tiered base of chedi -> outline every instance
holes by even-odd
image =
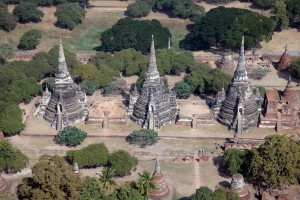
[[[243,176],[240,174],[234,174],[232,178],[232,179],[230,187],[231,191],[232,191],[238,194],[239,197],[243,200],[247,200],[251,197],[250,196],[249,190],[248,190],[246,185],[245,184]]]
[[[59,130],[68,125],[74,124],[85,120],[88,114],[88,107],[86,101],[86,96],[79,86],[75,84],[68,70],[65,58],[62,44],[60,39],[58,62],[58,69],[55,75],[55,79],[52,93],[49,92],[47,88],[42,97],[42,101],[34,113],[37,117],[44,118],[47,122],[51,123],[51,126]]]
[[[142,86],[141,93],[139,94],[136,89],[131,93],[130,98],[128,110],[128,114],[134,122],[140,124],[143,128],[152,129],[158,129],[165,125],[170,123],[176,118],[178,111],[178,106],[176,102],[176,96],[175,92],[170,89],[165,88],[163,81],[160,78],[156,63],[155,51],[153,38],[152,38],[150,54],[150,59],[148,67],[148,71],[146,73],[146,77],[145,81]]]
[[[247,131],[250,127],[257,126],[260,112],[260,107],[262,100],[260,93],[256,90],[253,94],[253,89],[247,75],[245,58],[244,51],[244,36],[242,42],[240,53],[236,70],[228,88],[225,94],[224,89],[218,93],[215,104],[212,108],[215,118],[222,124],[228,127],[229,130],[234,130],[237,135],[242,135],[244,131]]]

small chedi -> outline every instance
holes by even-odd
[[[221,60],[219,64],[219,66],[221,69],[226,71],[230,73],[233,72],[235,67],[234,64],[233,60],[232,55],[228,54],[229,55],[224,55]]]
[[[246,200],[247,199],[249,199],[249,192],[245,184],[243,176],[240,174],[234,174],[232,178],[232,179],[231,183],[230,188],[232,191],[237,193],[239,197]]]
[[[218,93],[215,104],[212,109],[217,120],[222,124],[226,126],[231,130],[235,130],[237,134],[244,134],[242,133],[251,127],[257,126],[259,115],[260,100],[261,98],[259,92],[253,93],[251,84],[249,80],[247,75],[245,59],[244,50],[244,36],[242,42],[240,53],[236,70],[226,93],[226,95],[224,89]]]
[[[295,60],[299,60],[300,58],[300,52],[298,51],[289,51],[287,45],[285,46],[285,50],[283,54],[282,54],[278,63],[277,69],[280,71],[287,71],[291,65],[292,61]]]
[[[143,84],[140,95],[136,89],[131,93],[130,98],[128,109],[128,115],[130,115],[133,121],[148,129],[158,129],[163,126],[170,123],[177,117],[178,107],[176,101],[176,96],[175,92],[170,89],[166,88],[163,82],[160,78],[156,62],[155,51],[153,37],[152,38],[150,54],[150,60],[148,66],[148,70],[146,73],[146,78]]]
[[[88,114],[88,109],[86,101],[86,97],[85,93],[81,91],[80,87],[76,85],[72,79],[68,70],[65,58],[62,43],[60,39],[59,50],[58,65],[58,69],[55,75],[55,79],[52,93],[49,92],[47,88],[43,95],[41,104],[40,104],[35,113],[37,117],[44,118],[48,122],[52,124],[50,125],[60,131],[64,127],[85,120]]]
[[[155,186],[155,189],[153,189],[150,191],[150,195],[151,199],[156,200],[160,200],[165,198],[169,196],[170,192],[169,188],[165,181],[161,172],[159,160],[156,157],[156,161],[155,170],[153,174],[153,182]]]

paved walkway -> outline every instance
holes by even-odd
[[[194,181],[194,185],[196,190],[201,187],[200,171],[200,159],[198,162],[196,158],[198,157],[197,153],[195,153],[194,156],[194,176],[195,180]]]

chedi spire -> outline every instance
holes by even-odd
[[[244,37],[243,35],[242,40],[238,62],[236,70],[234,74],[234,80],[248,80],[247,72],[246,69],[246,65],[244,51]]]
[[[148,68],[148,73],[151,74],[156,74],[156,73],[158,74],[157,66],[156,61],[155,48],[153,36],[152,34],[152,38],[150,52],[150,58]]]
[[[60,37],[59,49],[58,66],[58,70],[56,74],[56,78],[66,78],[70,76],[70,74],[68,70],[65,58],[62,42]]]

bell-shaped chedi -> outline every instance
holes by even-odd
[[[158,159],[156,157],[156,161],[155,170],[153,174],[153,182],[155,186],[155,189],[153,189],[150,191],[150,195],[151,199],[155,200],[159,200],[167,198],[169,196],[170,192],[169,188],[166,182],[165,181],[163,176],[161,172],[160,164]]]
[[[286,43],[285,50],[278,63],[278,68],[276,68],[280,71],[284,71],[288,70],[291,64],[292,59],[291,58],[289,54],[288,55],[288,50],[287,45]]]
[[[232,190],[232,191],[237,193],[239,197],[243,199],[244,200],[249,199],[249,192],[245,184],[243,176],[240,174],[234,174],[232,178],[231,184],[230,186],[230,190]]]
[[[151,47],[150,54],[150,58],[148,66],[148,70],[146,73],[146,77],[139,95],[137,92],[131,94],[130,101],[128,109],[128,113],[135,122],[148,129],[158,129],[163,126],[170,123],[175,119],[178,111],[176,100],[176,93],[173,91],[165,87],[163,82],[160,78],[156,62],[154,42],[152,37]]]
[[[253,126],[257,126],[259,114],[259,106],[255,98],[256,96],[253,92],[251,84],[247,75],[245,58],[244,51],[244,36],[242,42],[240,53],[236,70],[235,69],[234,75],[227,90],[225,100],[223,101],[217,118],[220,123],[228,127],[229,129],[234,130],[239,134],[241,134],[246,130]]]
[[[44,98],[49,98],[44,100],[37,115],[38,116],[42,117],[54,127],[59,130],[68,125],[74,124],[79,122],[85,120],[88,114],[88,110],[85,93],[81,89],[78,85],[75,84],[68,70],[66,61],[61,40],[60,41],[59,48],[58,63],[58,67],[57,71],[55,75],[55,79],[51,95],[43,95]],[[48,94],[48,90],[45,92]]]

